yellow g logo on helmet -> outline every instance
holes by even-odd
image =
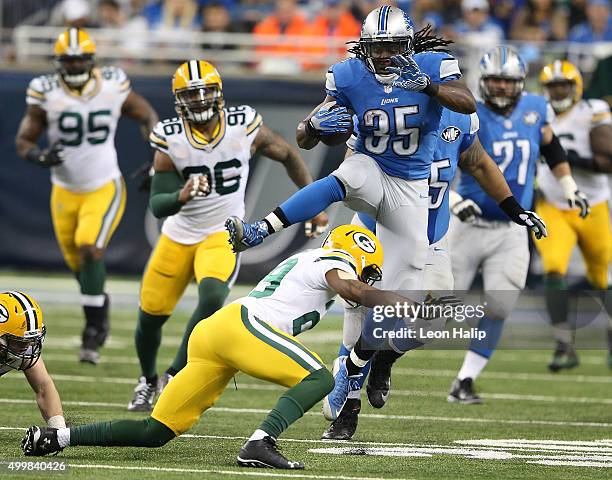
[[[25,293],[17,291],[0,292],[0,366],[6,366],[18,370],[26,370],[34,365],[39,359],[45,334],[45,329],[42,312],[37,302]]]
[[[544,66],[540,74],[540,82],[544,90],[544,94],[549,101],[555,112],[561,113],[567,110],[581,100],[583,92],[583,81],[581,73],[575,65],[566,60],[557,60]],[[550,94],[549,87],[556,83],[568,83],[573,84],[569,95],[562,99],[553,99]]]
[[[328,235],[324,241],[322,247],[327,249],[340,250],[345,252],[353,259],[357,275],[361,281],[371,284],[382,279],[382,274],[381,267],[383,260],[383,251],[382,246],[376,236],[366,228],[354,225],[342,225],[333,229]]]
[[[172,88],[175,98],[175,106],[177,113],[191,123],[199,124],[208,122],[223,109],[224,103],[221,77],[213,65],[203,60],[191,60],[179,66],[172,79]]]

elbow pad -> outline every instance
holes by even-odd
[[[558,165],[564,162],[567,162],[567,155],[565,151],[561,145],[557,136],[553,135],[551,142],[547,145],[540,145],[540,151],[546,161],[551,170]]]

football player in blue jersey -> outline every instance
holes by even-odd
[[[510,313],[525,283],[529,264],[529,256],[527,232],[508,221],[502,209],[488,197],[479,185],[470,176],[463,176],[457,188],[457,195],[450,208],[458,216],[451,221],[449,241],[452,246],[451,256],[455,287],[459,290],[468,290],[478,270],[482,269],[484,288],[489,304],[486,315],[479,321],[478,329],[487,333],[483,340],[472,340],[462,366],[448,396],[448,401],[466,404],[481,403],[482,399],[474,392],[474,381],[485,367],[494,351],[502,333],[503,321]],[[565,152],[550,126],[555,114],[543,96],[523,92],[526,68],[518,53],[509,47],[497,47],[484,55],[480,63],[481,74],[479,88],[483,101],[478,103],[478,113],[481,123],[479,138],[484,148],[496,162],[521,206],[528,209],[532,207],[536,166],[541,154],[556,178],[570,207],[577,209],[583,219],[589,212],[589,201],[578,189],[572,176]]]
[[[470,174],[489,196],[495,201],[511,220],[532,230],[538,239],[547,234],[545,225],[534,212],[526,211],[519,205],[497,165],[484,150],[478,139],[479,120],[477,114],[463,115],[444,108],[439,128],[439,137],[435,148],[429,183],[428,254],[424,275],[423,290],[451,291],[454,287],[454,282],[449,247],[446,235],[450,221],[449,197],[452,193],[450,186],[459,165],[463,173]],[[394,351],[380,350],[374,354],[372,363],[375,368],[368,378],[367,395],[370,404],[376,408],[381,408],[387,400],[390,386],[390,369],[395,360],[407,351],[422,346],[425,339],[418,339],[392,345]],[[323,434],[323,439],[350,440],[355,433],[361,404],[360,391],[369,368],[370,362],[361,371],[359,381],[351,383],[351,389],[340,414]],[[351,349],[356,346],[356,362],[367,360],[372,351],[364,351],[363,338],[358,342],[363,326],[365,307],[349,307],[345,308],[343,335],[343,343],[340,348],[339,357],[350,355]],[[351,222],[375,231],[377,221],[360,211]],[[443,321],[429,328],[443,328]],[[354,145],[354,136],[348,143],[350,150]],[[347,364],[347,368],[351,367],[352,359]],[[343,402],[343,394],[338,401]]]
[[[350,136],[351,112],[358,118],[355,154],[345,159],[338,169],[328,176],[299,191],[262,220],[251,224],[234,217],[226,222],[235,250],[243,250],[259,244],[269,235],[295,223],[307,220],[311,211],[321,212],[333,202],[342,201],[353,210],[366,212],[376,218],[378,235],[388,254],[385,258],[383,288],[417,290],[421,288],[424,264],[427,256],[427,220],[428,180],[442,108],[469,114],[475,112],[475,101],[470,91],[458,80],[461,75],[457,60],[443,50],[449,42],[429,34],[428,29],[414,34],[412,20],[397,7],[383,6],[371,12],[364,21],[360,38],[352,50],[357,56],[332,66],[327,75],[325,100],[297,127],[297,141],[301,148],[312,149],[323,137],[346,133]]]

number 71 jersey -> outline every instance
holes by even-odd
[[[150,135],[149,140],[152,147],[169,156],[181,178],[186,182],[191,176],[206,175],[211,191],[207,197],[196,197],[185,204],[178,213],[166,219],[161,230],[164,234],[178,243],[187,244],[199,243],[210,234],[224,229],[224,222],[230,216],[244,217],[244,198],[251,154],[251,146],[263,121],[261,117],[251,106],[244,106],[225,108],[220,112],[219,124],[210,141],[208,141],[184,119],[178,118],[167,119],[157,124]]]
[[[45,111],[47,120],[47,136],[50,144],[59,141],[65,151],[64,163],[51,168],[51,182],[74,192],[90,192],[121,176],[114,141],[116,129],[123,103],[131,91],[129,80],[121,68],[114,67],[103,67],[92,69],[92,78],[84,87],[80,94],[68,88],[58,74],[45,75],[32,79],[26,93],[26,104],[40,107]]]
[[[509,116],[503,116],[486,107],[484,103],[478,101],[477,112],[480,122],[479,139],[485,150],[497,164],[504,176],[514,196],[524,209],[532,209],[535,175],[537,163],[540,157],[540,146],[542,138],[541,129],[554,120],[554,114],[546,99],[539,95],[524,93]],[[471,175],[462,175],[457,191],[463,197],[473,200],[482,209],[482,217],[489,220],[498,220],[509,221],[507,216],[492,198],[487,195]]]

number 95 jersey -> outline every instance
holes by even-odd
[[[58,74],[45,75],[32,79],[26,93],[26,104],[39,106],[46,112],[47,122],[47,134],[49,143],[60,142],[65,152],[64,163],[51,168],[51,182],[74,192],[90,192],[121,176],[114,143],[115,133],[122,106],[131,89],[129,80],[122,69],[115,67],[93,68],[92,76],[80,94],[68,88]]]
[[[211,233],[224,230],[224,222],[230,216],[234,215],[242,218],[245,212],[244,197],[251,155],[251,146],[262,123],[262,118],[251,106],[244,106],[225,108],[220,113],[219,124],[213,135],[212,140],[208,141],[184,119],[176,118],[168,119],[158,123],[150,136],[150,143],[152,147],[169,156],[181,178],[186,182],[193,175],[206,175],[210,186],[210,194],[205,197],[196,197],[184,205],[178,213],[166,219],[161,231],[173,240],[183,244],[194,244],[200,242]]]

